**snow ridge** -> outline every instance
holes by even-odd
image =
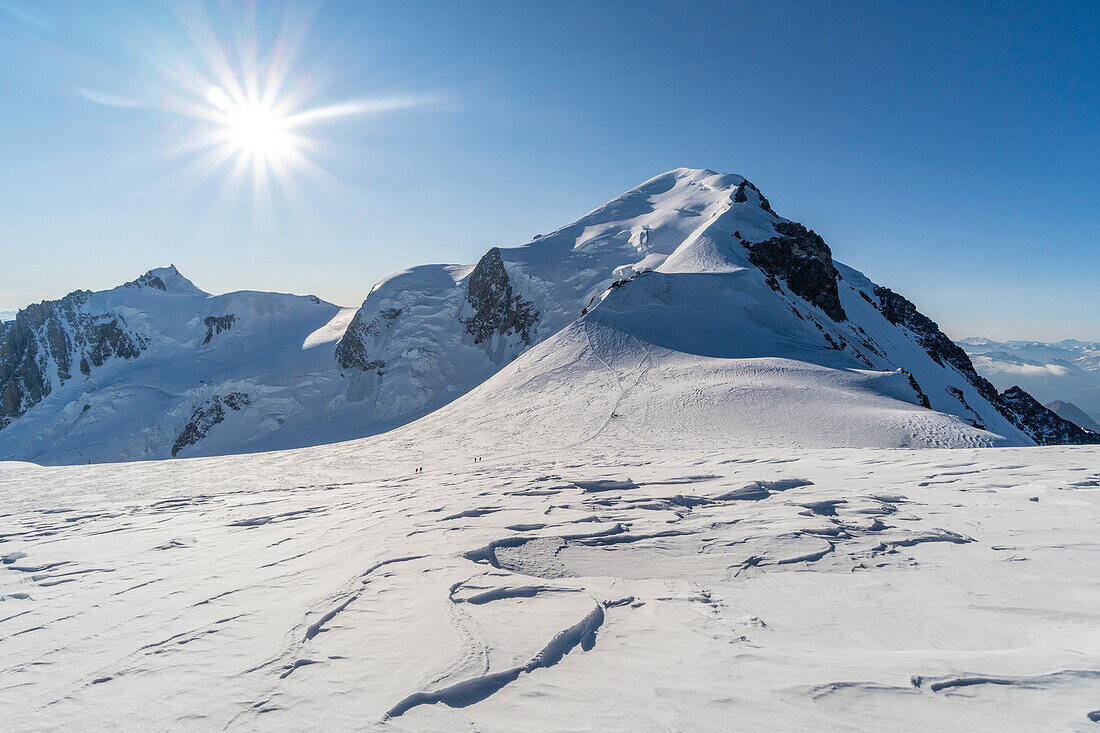
[[[1095,435],[1001,393],[976,372],[969,358],[908,300],[836,261],[820,234],[779,216],[757,187],[741,176],[685,167],[654,177],[574,222],[518,247],[491,247],[476,265],[426,265],[399,272],[377,284],[355,312],[308,297],[246,291],[210,296],[172,267],[157,268],[112,291],[78,293],[26,309],[0,327],[0,458],[66,463],[184,457],[291,448],[363,437],[408,424],[467,395],[487,427],[481,442],[507,443],[513,434],[537,441],[540,435],[520,428],[534,419],[550,440],[607,440],[622,428],[649,435],[678,431],[724,440],[728,445],[881,446],[978,446],[1091,441]],[[227,395],[246,395],[225,409]]]

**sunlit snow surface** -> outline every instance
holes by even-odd
[[[376,438],[298,451],[167,462],[47,468],[0,463],[0,709],[5,730],[73,729],[714,730],[1094,729],[1088,715],[1100,708],[1100,449],[1088,447],[933,450],[835,449],[728,449],[677,447],[654,436],[590,441],[540,451],[501,443],[476,457],[413,426]]]

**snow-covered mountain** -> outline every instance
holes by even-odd
[[[358,312],[301,296],[251,292],[209,295],[167,267],[118,288],[34,305],[0,327],[0,452],[59,462],[176,456],[187,459],[47,467],[0,460],[0,700],[4,730],[643,730],[1087,730],[1098,721],[1100,445],[1033,447],[1034,442],[1096,442],[1015,387],[999,392],[975,372],[968,357],[908,301],[838,262],[814,232],[777,216],[756,189],[740,177],[682,170],[660,176],[572,225],[518,249],[491,249],[476,266],[428,266],[397,274],[374,289]],[[193,458],[197,454],[333,440],[403,422],[381,435],[300,449]]]
[[[1017,384],[1044,403],[1059,401],[1071,402],[1090,416],[1093,421],[1100,422],[1100,343],[1065,340],[1057,342],[1019,341],[1000,342],[982,338],[966,338],[959,342],[971,357],[977,370],[1001,390]]]
[[[303,444],[311,432],[327,435],[328,441],[347,437],[346,429],[325,433],[326,405],[340,385],[333,363],[333,347],[353,313],[313,297],[244,291],[215,296],[203,292],[172,267],[156,269],[118,288],[99,292],[77,291],[60,300],[31,305],[0,328],[0,457],[51,463],[78,463],[259,450],[285,443]]]
[[[474,265],[425,265],[397,273],[375,286],[357,312],[304,296],[251,292],[207,295],[173,268],[157,269],[112,291],[78,293],[29,307],[0,326],[0,457],[60,463],[209,455],[298,447],[365,436],[411,422],[479,387],[452,415],[461,415],[453,429],[465,432],[471,413],[484,416],[476,440],[510,439],[525,421],[536,419],[559,425],[560,441],[640,424],[657,425],[696,441],[721,430],[741,445],[862,446],[872,447],[1010,445],[1094,441],[1098,436],[1069,424],[1019,390],[1001,393],[975,372],[969,358],[908,300],[832,259],[830,249],[815,232],[777,215],[759,190],[742,176],[679,168],[652,179],[561,229],[514,248],[492,248]]]
[[[607,416],[593,405],[633,403],[632,411],[614,409],[614,419],[628,423],[639,409],[666,417],[669,429],[729,430],[747,445],[785,443],[809,445],[941,446],[1083,442],[1096,439],[1029,401],[1005,398],[975,372],[967,355],[904,298],[831,259],[830,249],[814,231],[778,216],[757,188],[742,177],[680,168],[651,180],[568,226],[513,249],[491,248],[475,267],[431,265],[400,272],[373,288],[337,348],[337,358],[366,408],[391,424],[405,422],[451,401],[542,341],[453,411],[468,416],[477,399],[478,433],[512,435],[529,419],[560,423],[562,439],[604,429]],[[708,418],[699,422],[695,410],[706,410]]]

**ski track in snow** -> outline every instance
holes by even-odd
[[[0,463],[0,707],[11,730],[257,728],[552,730],[1025,728],[1087,730],[1096,723],[1100,661],[1100,544],[1094,539],[1100,493],[1100,448],[928,450],[616,450],[591,442],[540,454],[471,458],[389,439],[301,451],[190,461],[60,468]]]

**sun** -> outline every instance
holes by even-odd
[[[279,111],[272,106],[255,100],[235,99],[221,87],[210,87],[205,96],[206,100],[214,109],[210,120],[220,128],[216,136],[225,144],[232,147],[240,156],[271,164],[286,164],[300,155],[300,141],[291,130],[293,118]]]
[[[351,201],[350,190],[323,166],[344,159],[342,145],[362,135],[369,118],[416,108],[439,106],[448,95],[394,93],[332,98],[342,87],[322,63],[308,60],[310,16],[299,4],[287,4],[280,19],[257,12],[255,3],[226,4],[227,10],[213,22],[202,3],[180,3],[175,9],[187,44],[177,48],[157,43],[151,66],[164,74],[151,85],[157,90],[149,104],[180,118],[168,127],[172,139],[161,151],[183,162],[173,173],[178,194],[187,195],[212,179],[222,179],[220,196],[229,201],[248,193],[257,210],[270,209],[276,195],[293,210],[302,211],[309,188],[320,192],[324,198],[311,200]]]

